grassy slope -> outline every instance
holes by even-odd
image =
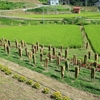
[[[36,26],[22,26],[8,27],[0,28],[0,38],[4,37],[5,38],[9,39],[13,41],[16,39],[21,40],[23,40],[28,43],[36,43],[37,41],[41,44],[46,45],[46,46],[51,44],[52,45],[58,47],[62,45],[65,47],[67,46],[74,47],[78,46],[78,47],[82,45],[82,40],[81,36],[80,29],[78,26],[72,25],[38,25]]]
[[[98,25],[87,25],[89,26],[85,26],[85,30],[90,41],[93,47],[94,51],[100,54],[100,26]]]

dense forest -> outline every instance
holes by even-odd
[[[98,0],[59,0],[60,2],[60,4],[68,4],[80,6],[93,6],[95,2],[100,1]],[[48,0],[38,0],[44,2],[48,2]]]

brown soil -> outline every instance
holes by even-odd
[[[48,94],[44,94],[40,91],[43,91],[41,90],[42,88],[38,90],[35,89],[29,86],[24,83],[19,82],[11,77],[12,76],[7,76],[2,72],[0,72],[0,100],[51,100],[50,95]]]
[[[14,63],[1,58],[0,59],[0,63],[5,66],[7,66],[14,71],[19,73],[20,74],[24,75],[28,78],[32,78],[31,79],[36,81],[43,85],[44,86],[49,88],[53,91],[59,91],[64,95],[68,96],[69,97],[73,100],[100,100],[100,96],[97,96],[93,94],[91,94],[87,92],[82,91],[72,87],[66,84],[64,84],[48,77],[46,77],[46,76],[36,72],[32,71],[31,70]],[[4,82],[0,81],[3,84],[0,84],[0,87],[2,87],[2,89],[0,89],[0,98],[4,98],[5,99],[0,99],[1,100],[16,100],[16,98],[23,98],[25,96],[26,99],[24,100],[49,100],[50,98],[50,96],[45,96],[39,92],[35,90],[33,92],[33,89],[28,86],[27,86],[22,83],[16,82],[17,81],[12,81],[12,79],[8,78],[9,77],[3,78],[4,77],[0,72],[0,79],[4,80]],[[24,99],[20,99],[18,100],[22,100]],[[1,94],[2,92],[2,96]],[[30,92],[27,92],[28,91]],[[33,94],[35,95],[32,95]],[[10,96],[7,96],[8,95]],[[8,99],[9,98],[11,99]],[[42,99],[39,99],[40,98]]]

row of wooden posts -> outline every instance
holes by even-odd
[[[59,51],[57,56],[56,54],[56,49],[55,47],[51,47],[51,45],[49,45],[48,48],[48,54],[44,61],[44,66],[44,67],[48,67],[48,63],[52,61],[52,59],[56,59],[56,63],[58,67],[59,66],[61,67],[61,76],[63,79],[64,77],[65,68],[68,72],[70,64],[70,60],[65,60],[68,59],[68,50],[70,49],[66,48],[65,51],[65,57],[62,56],[63,48],[63,46],[60,47],[60,51]],[[29,60],[33,59],[33,64],[36,65],[36,55],[37,51],[41,50],[40,51],[40,62],[41,62],[43,61],[43,57],[44,47],[43,45],[39,46],[39,44],[37,41],[36,45],[34,45],[32,44],[31,52],[30,50],[29,52],[26,44],[23,40],[19,43],[18,40],[15,40],[15,48],[19,50],[18,51],[20,58],[22,57],[22,48],[25,49],[26,55],[27,56]],[[76,55],[73,55],[72,64],[76,66],[76,65],[80,67],[75,67],[75,78],[77,78],[81,67],[82,62],[81,60],[77,60],[77,59]],[[8,40],[1,39],[0,41],[0,45],[4,46],[4,51],[8,53],[8,54],[10,53],[10,49],[12,46],[11,47],[11,42]],[[84,55],[84,59],[83,63],[86,64],[87,64],[87,60],[90,59],[91,59],[91,52],[88,52],[88,55]],[[91,68],[91,80],[92,78],[94,79],[95,72],[94,68]],[[94,58],[95,61],[98,61],[98,55],[99,54],[95,53]],[[60,64],[62,60],[65,62],[65,65],[62,65],[60,66]],[[94,63],[95,68],[97,64],[96,62],[95,62]],[[51,52],[52,50],[52,54]]]

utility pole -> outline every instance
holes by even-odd
[[[43,25],[44,23],[44,6],[43,8],[43,17],[42,15]]]
[[[85,6],[87,6],[88,1],[86,0],[85,1]]]

